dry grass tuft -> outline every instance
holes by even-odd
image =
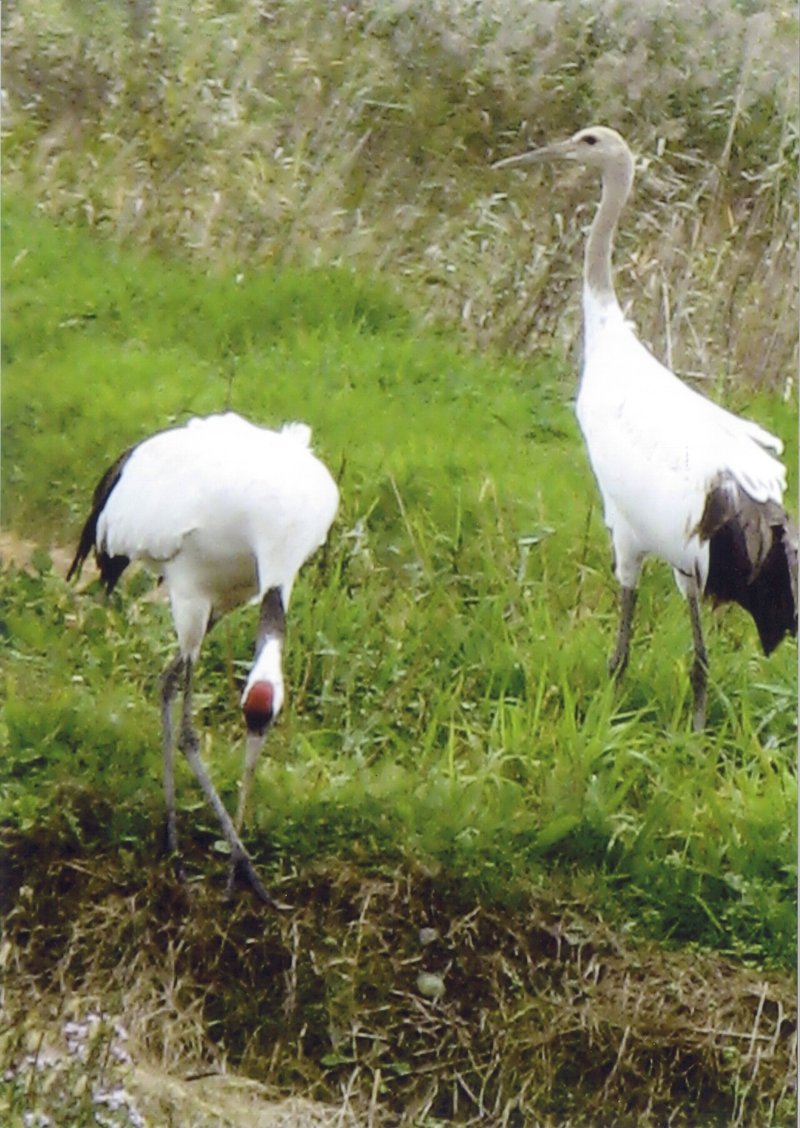
[[[444,1120],[483,1125],[763,1125],[789,1123],[794,1096],[796,1020],[794,991],[788,977],[753,972],[701,953],[670,952],[633,944],[576,904],[532,893],[513,910],[472,902],[453,878],[419,869],[371,875],[335,863],[319,864],[285,883],[279,893],[295,907],[285,915],[263,913],[244,894],[229,908],[216,892],[197,884],[188,897],[160,870],[135,887],[110,859],[41,859],[29,859],[25,879],[9,915],[5,959],[8,987],[4,1069],[19,1070],[34,1029],[52,1030],[76,1004],[124,1025],[129,1063],[124,1082],[137,1107],[180,1124],[203,1124],[202,1107],[221,1110],[215,1124],[424,1124]],[[293,1118],[271,1121],[263,1103],[278,1094],[323,1104]]]
[[[798,90],[797,12],[776,0],[756,12],[730,0],[643,5],[637,0],[588,5],[582,0],[484,0],[480,5],[448,0],[429,5],[323,2],[257,4],[203,0],[189,9],[173,0],[129,6],[139,16],[127,18],[122,6],[101,3],[91,18],[61,0],[16,0],[4,23],[5,181],[52,215],[95,228],[113,238],[182,251],[225,272],[296,263],[341,263],[392,275],[430,317],[456,323],[474,343],[534,354],[554,341],[571,348],[578,333],[578,286],[582,233],[596,201],[596,185],[564,175],[494,173],[492,160],[600,120],[623,130],[640,158],[640,176],[619,240],[620,291],[656,352],[685,374],[791,391],[796,370]]]

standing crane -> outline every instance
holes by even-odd
[[[678,587],[688,601],[694,649],[691,679],[694,696],[694,730],[705,725],[708,663],[700,616],[700,597],[739,602],[753,617],[766,655],[789,633],[797,634],[797,533],[782,505],[787,474],[775,455],[781,455],[782,442],[758,425],[726,411],[680,381],[647,350],[624,317],[615,294],[610,265],[617,222],[633,186],[634,162],[627,144],[615,130],[600,126],[583,129],[567,140],[496,162],[495,168],[540,161],[568,159],[600,171],[602,194],[586,243],[583,282],[584,360],[575,410],[603,501],[605,521],[611,535],[616,576],[621,586],[619,629],[609,665],[612,676],[620,678],[627,664],[638,581],[644,559],[651,554],[672,566]]]
[[[325,542],[338,507],[338,489],[330,474],[310,450],[310,428],[295,422],[275,431],[256,426],[234,413],[192,419],[185,425],[160,432],[125,451],[100,479],[67,579],[77,575],[93,548],[104,587],[111,593],[128,564],[137,559],[159,574],[167,587],[179,650],[162,675],[163,778],[167,813],[166,844],[183,876],[178,850],[173,751],[173,702],[180,688],[184,696],[177,742],[217,817],[231,852],[229,892],[237,875],[242,876],[265,904],[280,907],[260,880],[239,835],[246,816],[250,788],[264,740],[284,701],[284,686],[281,659],[287,609],[296,574],[308,557]],[[254,659],[240,699],[246,728],[244,767],[235,821],[226,811],[202,761],[192,715],[193,673],[205,634],[226,613],[249,600],[261,603]]]

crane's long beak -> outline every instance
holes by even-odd
[[[240,834],[247,818],[250,794],[256,769],[265,740],[269,726],[258,732],[247,731],[245,738],[244,765],[240,788],[237,811],[234,826]]]
[[[558,142],[503,159],[492,164],[491,169],[507,168],[529,163],[534,163],[556,159],[565,159],[573,156],[571,141]]]

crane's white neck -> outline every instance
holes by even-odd
[[[591,226],[585,250],[584,269],[584,307],[588,303],[594,306],[618,305],[613,284],[611,261],[614,237],[619,217],[632,188],[634,173],[633,160],[629,152],[624,152],[612,163],[607,164],[603,170],[601,200]]]

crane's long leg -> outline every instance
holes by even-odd
[[[187,657],[184,668],[184,686],[183,709],[179,744],[219,822],[223,833],[230,847],[232,866],[244,876],[256,895],[265,903],[274,908],[283,907],[264,887],[226,809],[213,785],[199,754],[198,739],[192,724],[192,684],[193,664]]]
[[[636,588],[622,586],[620,596],[620,617],[615,647],[609,661],[609,672],[612,677],[618,680],[622,677],[628,662],[630,640],[632,631],[632,625],[637,596]]]
[[[694,647],[694,657],[690,677],[694,695],[694,704],[693,727],[696,732],[702,731],[705,725],[706,712],[707,690],[708,657],[703,638],[700,608],[700,600],[696,588],[692,588],[687,597],[689,607]]]
[[[163,781],[166,811],[166,848],[169,855],[174,859],[177,873],[180,880],[185,880],[185,875],[178,851],[176,803],[174,775],[174,746],[172,716],[172,705],[177,692],[184,661],[183,656],[179,653],[167,667],[162,675],[161,682],[161,705],[163,744]]]

